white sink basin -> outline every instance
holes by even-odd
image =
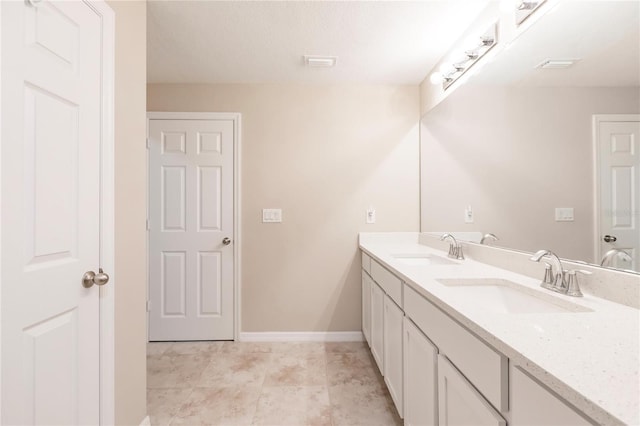
[[[578,305],[551,294],[546,294],[504,279],[481,278],[477,279],[441,279],[436,281],[450,287],[455,287],[455,291],[460,292],[460,296],[471,302],[479,308],[496,313],[517,314],[568,313],[592,312],[591,309]]]
[[[459,263],[449,259],[448,258],[430,254],[396,254],[392,255],[398,262],[407,265],[417,266],[428,265],[455,265],[459,264]]]

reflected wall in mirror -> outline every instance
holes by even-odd
[[[640,1],[562,1],[448,97],[424,116],[421,123],[421,231],[467,231],[492,232],[500,238],[494,245],[529,251],[547,248],[562,257],[600,264],[603,254],[616,247],[631,254],[632,263],[621,256],[613,256],[611,266],[640,271]],[[547,60],[572,60],[569,68],[538,68]],[[465,221],[465,209],[472,207],[473,223]],[[604,235],[617,236],[617,241],[604,242]]]

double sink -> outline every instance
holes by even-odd
[[[435,281],[447,287],[452,293],[459,293],[460,300],[469,301],[480,309],[494,313],[503,314],[541,314],[574,313],[593,312],[589,308],[573,303],[551,293],[547,294],[544,290],[533,289],[524,285],[502,278],[442,278]],[[459,265],[460,262],[441,256],[430,254],[397,254],[391,256],[399,263],[412,266]]]

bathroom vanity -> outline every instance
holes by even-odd
[[[639,336],[640,332],[640,310],[632,303],[622,304],[592,295],[590,285],[583,287],[584,297],[571,297],[540,288],[545,266],[531,262],[526,271],[520,271],[517,260],[508,261],[509,268],[492,266],[485,260],[526,254],[462,243],[467,259],[459,260],[447,257],[446,246],[432,236],[415,233],[361,233],[360,240],[362,263],[362,330],[398,411],[406,425],[442,424],[509,425],[541,425],[638,424],[640,420]],[[602,270],[595,273],[605,275],[604,279],[616,280],[615,272]]]

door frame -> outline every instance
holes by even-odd
[[[114,129],[115,23],[115,12],[102,0],[83,0],[102,20],[102,70],[101,101],[100,186],[101,196],[100,219],[100,266],[110,274],[110,286],[100,287],[99,294],[99,412],[100,425],[115,424],[115,364],[114,317],[114,296],[116,283],[115,270],[115,255],[114,251],[115,233],[114,207],[115,201]],[[0,134],[0,160],[2,154],[2,143]],[[0,99],[2,95],[2,86],[0,77]],[[0,301],[2,296],[2,285],[0,281]],[[0,419],[2,414],[1,397],[0,399]],[[0,334],[0,357],[1,353],[2,340]],[[2,304],[0,303],[0,319]],[[2,8],[0,6],[0,20]]]
[[[640,114],[594,114],[592,117],[592,137],[593,163],[593,184],[594,202],[593,206],[594,218],[594,239],[595,241],[593,250],[594,256],[594,263],[599,264],[602,254],[600,250],[600,237],[601,233],[600,220],[600,204],[601,200],[600,181],[601,174],[599,148],[600,143],[599,130],[602,122],[640,122]]]
[[[151,120],[231,120],[233,124],[233,217],[234,224],[233,229],[233,305],[234,309],[233,328],[234,340],[238,341],[241,327],[241,237],[241,217],[240,213],[241,199],[241,113],[215,112],[161,112],[147,111],[146,145],[147,149],[146,173],[147,183],[147,223],[146,256],[147,298],[147,306],[148,306],[150,286],[149,277],[149,229],[148,225],[149,211],[149,187],[150,183],[149,168],[149,125]],[[147,308],[147,340],[149,335],[149,312]]]

